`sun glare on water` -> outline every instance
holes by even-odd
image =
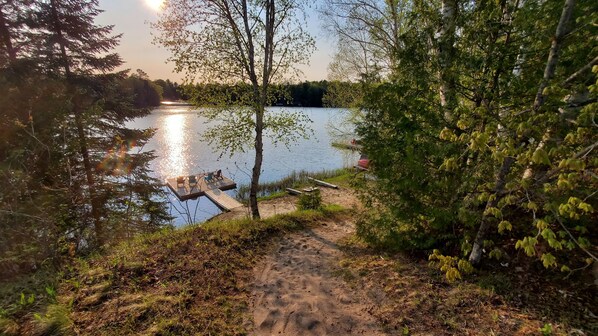
[[[147,6],[156,11],[159,11],[161,8],[163,4],[164,0],[144,0]]]

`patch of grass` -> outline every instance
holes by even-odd
[[[350,170],[346,168],[340,168],[342,169],[328,170],[323,170],[318,172],[298,171],[294,171],[286,177],[276,181],[260,184],[258,191],[258,197],[264,197],[281,192],[285,192],[286,188],[294,188],[311,184],[307,177],[311,177],[316,179],[329,181],[331,179],[339,177],[339,181],[345,179],[340,176],[350,176]],[[238,188],[238,198],[246,202],[249,198],[249,185],[243,185]]]
[[[45,314],[41,315],[36,315],[36,330],[39,335],[71,335],[75,333],[72,330],[73,322],[70,317],[70,309],[66,306],[62,304],[52,304],[47,307]]]
[[[58,285],[61,274],[53,268],[48,266],[33,273],[28,274],[6,281],[0,282],[0,335],[18,335],[23,334],[24,321],[29,317],[36,313],[45,311],[49,305],[55,303],[56,296],[55,289]]]
[[[280,192],[275,192],[264,196],[258,197],[258,202],[272,200],[280,198],[287,196],[287,193],[284,191],[278,191]]]
[[[349,169],[344,169],[344,171],[337,175],[328,178],[324,178],[323,180],[329,183],[335,184],[343,187],[347,187],[347,188],[351,186],[351,184],[355,177],[355,172]]]

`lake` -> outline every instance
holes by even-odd
[[[157,128],[157,133],[142,150],[153,150],[158,157],[150,164],[155,177],[163,181],[168,177],[189,175],[221,169],[224,175],[236,181],[238,186],[249,184],[255,154],[251,149],[245,153],[235,153],[232,157],[228,155],[221,156],[221,150],[210,146],[202,134],[208,128],[205,118],[199,116],[198,111],[188,107],[164,106],[152,111],[150,115],[134,120],[126,125],[130,128]],[[336,124],[346,110],[329,108],[306,108],[270,107],[267,111],[300,111],[309,117],[312,121],[311,127],[313,132],[309,139],[302,139],[287,148],[283,145],[274,146],[270,139],[264,138],[264,159],[260,183],[269,182],[281,179],[294,171],[304,170],[314,172],[353,166],[358,158],[358,153],[331,147],[332,137],[329,130],[329,124]],[[171,215],[175,217],[173,225],[180,226],[193,222],[201,222],[221,212],[214,204],[204,197],[198,199],[181,202],[168,191]],[[236,196],[236,191],[226,191],[230,196]]]

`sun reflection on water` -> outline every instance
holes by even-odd
[[[166,148],[163,154],[161,169],[162,176],[179,176],[184,174],[186,165],[185,156],[185,140],[186,116],[182,114],[165,115],[162,123],[164,131],[163,136],[164,143]]]

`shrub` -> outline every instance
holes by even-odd
[[[315,190],[311,192],[302,194],[299,198],[298,206],[300,210],[318,210],[322,208],[322,200],[320,190]]]

